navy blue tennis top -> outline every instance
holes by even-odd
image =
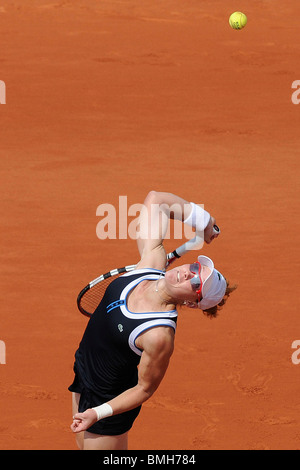
[[[99,305],[88,323],[78,349],[75,354],[75,364],[85,387],[97,394],[107,401],[118,395],[124,391],[136,385],[138,380],[138,366],[142,352],[135,344],[136,338],[147,329],[157,326],[163,326],[172,327],[176,332],[177,311],[136,313],[130,311],[127,306],[127,297],[130,291],[144,280],[157,280],[164,272],[153,269],[138,269],[125,274],[110,283]]]

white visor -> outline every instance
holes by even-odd
[[[222,274],[214,268],[214,264],[212,260],[205,256],[202,255],[198,257],[198,262],[203,266],[207,266],[212,272],[204,282],[202,288],[202,300],[198,303],[199,309],[205,310],[213,307],[217,305],[223,298],[225,294],[227,285],[226,281]]]

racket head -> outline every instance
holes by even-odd
[[[81,290],[77,297],[77,306],[80,312],[84,315],[90,318],[91,317],[101,301],[104,294],[110,282],[125,273],[136,269],[137,265],[128,265],[121,268],[114,269],[106,273],[101,275],[92,281]],[[175,250],[167,255],[166,268],[171,266],[169,265],[181,256]]]
[[[91,317],[101,301],[104,294],[109,284],[115,279],[124,273],[129,272],[135,269],[137,265],[130,265],[120,268],[114,269],[106,273],[101,275],[92,281],[81,290],[77,297],[77,306],[80,312],[84,315],[90,318]]]

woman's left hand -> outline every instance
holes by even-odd
[[[94,409],[88,409],[82,413],[78,413],[73,416],[73,422],[71,425],[71,430],[75,433],[76,433],[87,430],[89,427],[97,421],[97,415]]]

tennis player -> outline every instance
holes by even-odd
[[[158,387],[165,374],[173,351],[177,317],[177,306],[184,305],[194,308],[199,308],[208,314],[215,315],[219,305],[223,304],[231,291],[223,275],[216,270],[211,259],[205,256],[198,256],[193,264],[187,264],[165,271],[167,257],[163,244],[170,218],[179,220],[193,227],[196,231],[204,233],[204,239],[207,244],[211,243],[218,235],[214,230],[215,219],[204,209],[173,194],[151,191],[146,197],[139,221],[140,236],[138,240],[138,247],[141,257],[136,269],[119,277],[109,285],[99,305],[89,321],[75,356],[74,370],[75,376],[73,383],[69,388],[72,393],[73,421],[71,428],[76,435],[77,443],[80,449],[99,450],[126,450],[128,446],[128,433],[139,413],[143,403],[151,397]]]

